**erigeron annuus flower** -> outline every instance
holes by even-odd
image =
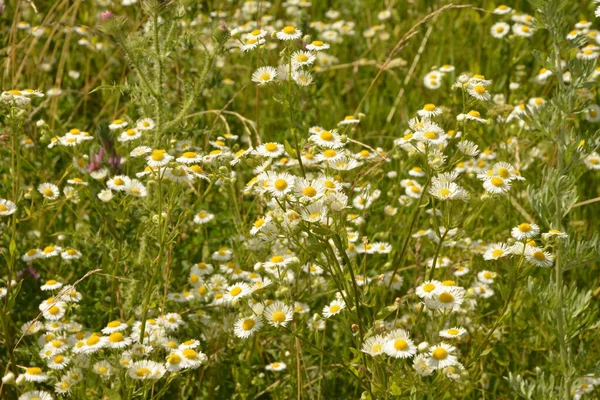
[[[361,351],[374,357],[384,354],[383,348],[386,341],[381,335],[377,335],[372,337],[366,338],[363,344]]]
[[[288,173],[267,173],[264,181],[266,186],[266,190],[272,195],[278,197],[283,197],[292,191],[295,181],[295,177]]]
[[[263,85],[268,83],[274,81],[277,76],[277,69],[269,66],[264,66],[266,67],[261,67],[256,70],[252,75],[252,81],[258,83],[259,85]]]
[[[302,31],[299,30],[293,26],[286,26],[281,30],[276,33],[276,37],[280,40],[284,41],[293,40],[299,39],[302,35]]]
[[[292,64],[295,68],[312,65],[316,58],[312,52],[304,51],[300,50],[293,53],[291,59]]]
[[[554,256],[549,252],[541,248],[533,246],[527,246],[525,254],[527,260],[531,263],[537,266],[542,267],[551,267],[554,262]]]
[[[184,152],[181,156],[176,159],[177,162],[184,164],[197,164],[202,162],[202,155],[192,151],[186,151],[188,152]]]
[[[30,367],[25,370],[25,372],[23,375],[25,379],[25,381],[30,382],[43,382],[47,380],[49,378],[47,374],[44,373],[40,367]]]
[[[276,301],[266,307],[263,313],[263,316],[267,322],[271,325],[275,327],[286,326],[292,320],[293,316],[293,310],[291,307],[280,301]]]
[[[106,184],[108,188],[115,191],[125,191],[127,186],[127,185],[131,180],[130,178],[124,175],[117,175],[107,180]]]
[[[145,186],[139,181],[135,179],[132,179],[126,184],[125,191],[127,194],[135,197],[143,197],[147,196],[147,190]]]
[[[460,186],[453,182],[436,182],[432,184],[429,190],[429,193],[439,200],[468,200],[468,193]]]
[[[435,280],[431,280],[425,282],[416,288],[415,292],[421,299],[431,298],[434,296],[437,289],[442,287],[442,282]]]
[[[39,185],[37,189],[40,194],[46,199],[50,200],[54,200],[58,198],[60,192],[57,186],[53,184],[49,183],[43,183]]]
[[[457,120],[460,120],[461,117],[469,121],[474,121],[482,123],[485,123],[486,121],[485,119],[481,118],[481,114],[477,111],[476,110],[472,110],[465,114],[460,114],[457,116]]]
[[[310,204],[301,210],[301,216],[303,220],[313,223],[317,223],[323,221],[327,216],[327,209],[322,201],[321,201]]]
[[[214,214],[211,213],[205,210],[201,210],[201,211],[194,215],[193,222],[200,225],[205,224],[213,220],[214,220]]]
[[[6,216],[11,215],[15,212],[16,212],[17,208],[14,202],[4,199],[0,199],[0,216]]]
[[[313,83],[314,79],[312,75],[308,72],[300,70],[297,70],[292,73],[292,79],[300,86],[308,86]]]
[[[342,300],[333,300],[331,303],[325,306],[324,307],[322,311],[323,315],[325,318],[329,318],[341,312],[346,306],[345,302]]]
[[[463,140],[457,144],[457,147],[459,151],[468,156],[474,157],[478,155],[480,151],[479,150],[478,145],[468,140]]]
[[[462,327],[453,327],[455,328],[446,329],[439,332],[439,336],[443,338],[453,339],[455,338],[459,338],[463,336],[467,333],[466,329]]]
[[[153,361],[147,360],[143,360],[132,363],[128,370],[128,373],[131,378],[139,380],[145,380],[147,379],[156,380],[162,377],[165,373],[166,369],[163,365]]]
[[[436,106],[435,104],[429,103],[424,105],[422,109],[417,111],[417,113],[420,117],[425,118],[431,118],[439,115],[443,112],[441,108]]]
[[[161,167],[168,164],[174,157],[168,154],[166,150],[162,149],[157,149],[151,152],[153,153],[146,158],[147,164],[151,167]]]
[[[320,51],[325,50],[330,48],[329,44],[322,42],[324,41],[316,40],[318,41],[313,41],[305,47],[309,50],[312,51]]]
[[[529,223],[522,223],[511,230],[511,236],[518,240],[522,240],[531,238],[535,237],[539,235],[540,229],[537,224]]]
[[[382,350],[389,356],[395,358],[408,358],[412,357],[416,354],[417,348],[414,343],[410,338],[408,332],[402,329],[395,329],[388,334],[385,338],[385,342]]]
[[[434,310],[455,310],[459,308],[463,301],[465,294],[465,289],[458,287],[444,287],[442,284],[442,287],[437,289],[431,297],[427,297],[424,299],[427,307]]]
[[[115,130],[125,128],[128,124],[128,122],[126,120],[122,119],[115,119],[117,120],[113,120],[109,125],[109,129],[111,130]]]
[[[338,125],[342,126],[347,125],[354,125],[360,123],[360,119],[352,115],[346,115],[342,121],[338,122]]]
[[[281,144],[272,142],[268,142],[259,146],[255,149],[255,153],[263,157],[276,158],[280,156],[284,153],[284,146]]]
[[[282,362],[274,362],[268,365],[264,368],[268,371],[276,372],[284,370],[287,368],[286,364]]]
[[[510,181],[497,176],[493,176],[485,180],[483,185],[484,189],[490,193],[495,194],[502,194],[507,193],[510,189]]]
[[[47,291],[60,289],[63,285],[62,283],[53,279],[45,282],[46,283],[39,288],[43,291]]]
[[[494,279],[496,278],[497,274],[494,272],[486,270],[482,270],[484,271],[480,271],[477,275],[477,279],[481,282],[486,284],[490,284],[494,283]]]
[[[234,333],[236,337],[243,338],[247,338],[251,336],[259,330],[263,325],[261,317],[252,315],[238,319],[234,325]]]
[[[534,31],[533,28],[528,25],[519,23],[515,23],[512,27],[513,32],[518,36],[525,37],[529,37],[533,36]]]
[[[428,355],[429,355],[428,363],[431,368],[435,370],[444,368],[450,366],[454,365],[458,362],[456,357],[453,353],[457,350],[454,346],[442,342],[440,344],[430,347]]]
[[[490,32],[493,38],[500,39],[504,37],[509,34],[510,30],[510,25],[504,22],[498,22],[491,27]]]
[[[510,13],[512,10],[512,8],[508,6],[504,5],[499,5],[494,9],[493,13],[499,15],[504,15]]]
[[[154,128],[155,127],[155,123],[153,119],[149,118],[144,118],[139,120],[138,120],[136,124],[136,128],[139,130],[150,130]]]
[[[510,246],[504,243],[496,243],[489,246],[484,253],[483,256],[485,260],[496,260],[502,257],[511,255]]]
[[[109,322],[106,327],[102,329],[102,333],[109,335],[110,334],[116,332],[120,332],[126,330],[128,326],[127,324],[122,322],[118,320],[114,320],[110,322]]]
[[[470,86],[472,85],[468,86],[467,91],[468,92],[470,96],[474,97],[476,99],[484,101],[488,101],[492,98],[490,94],[487,90],[485,86],[481,85],[476,85]]]
[[[29,391],[22,394],[18,399],[19,400],[53,400],[53,398],[50,393],[47,392],[42,390],[37,390],[33,391]]]
[[[135,128],[131,128],[124,131],[119,135],[118,140],[120,142],[126,142],[135,140],[141,137],[142,135],[141,131],[140,130]]]
[[[229,302],[233,302],[237,301],[242,298],[243,298],[252,294],[252,290],[249,285],[244,282],[239,281],[227,287],[225,296],[225,300]]]
[[[57,354],[52,356],[48,359],[47,364],[48,368],[49,368],[53,370],[62,370],[67,367],[71,360],[70,358],[62,354]]]

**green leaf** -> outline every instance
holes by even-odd
[[[16,243],[14,239],[11,239],[9,247],[9,251],[11,256],[14,255],[14,254],[16,250]]]

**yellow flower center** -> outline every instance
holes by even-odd
[[[394,341],[394,348],[399,351],[402,351],[407,349],[408,347],[408,343],[403,339],[398,339]]]
[[[486,91],[485,87],[480,85],[478,85],[474,87],[473,90],[480,95],[483,95]]]
[[[8,207],[4,204],[0,204],[0,212],[4,212],[8,211]]]
[[[525,233],[530,231],[531,229],[531,225],[527,223],[523,223],[519,225],[518,228],[519,231]]]
[[[473,117],[477,117],[476,118],[480,117],[480,113],[478,111],[472,110],[471,109],[468,114]]]
[[[296,57],[296,61],[299,62],[305,62],[309,60],[309,58],[306,54],[302,53]]]
[[[286,26],[283,28],[283,32],[286,34],[292,34],[296,32],[296,28],[292,26]]]
[[[37,367],[29,367],[31,368],[27,368],[26,373],[32,375],[38,375],[42,373],[42,372],[41,368]]]
[[[144,377],[150,374],[151,372],[151,370],[147,368],[140,368],[136,370],[135,374],[139,377]]]
[[[192,360],[197,358],[197,354],[195,350],[191,349],[186,349],[181,353],[183,354],[185,358],[189,359],[193,359]]]
[[[50,197],[54,195],[54,192],[52,191],[53,190],[48,188],[43,190],[43,194],[48,197]]]
[[[495,177],[490,180],[493,186],[499,187],[503,185],[504,184],[504,180],[503,179],[498,177]]]
[[[435,285],[431,283],[427,283],[429,284],[426,284],[422,287],[423,291],[427,292],[431,292],[435,289]]]
[[[321,41],[313,41],[312,44],[314,46],[322,46],[324,43]]]
[[[426,104],[423,108],[423,110],[430,112],[435,110],[436,108],[435,104]]]
[[[278,179],[274,182],[274,186],[276,189],[281,191],[286,189],[288,186],[288,184],[286,180],[282,179]]]
[[[271,262],[276,263],[280,263],[284,261],[284,260],[283,256],[278,255],[271,257]]]
[[[181,361],[181,357],[177,354],[172,354],[168,357],[167,362],[172,365],[179,364]]]
[[[448,355],[448,351],[446,349],[439,347],[441,348],[437,348],[432,352],[432,356],[438,361],[446,359]]]
[[[247,319],[242,322],[242,328],[244,331],[248,331],[252,330],[256,323],[255,320],[251,319]]]
[[[281,311],[275,311],[272,315],[272,321],[278,323],[282,323],[285,321],[286,317],[285,313]]]
[[[302,190],[302,194],[307,197],[313,197],[317,194],[317,190],[313,187],[311,186],[307,186]]]
[[[447,334],[452,335],[457,335],[459,334],[459,330],[455,329],[448,329],[447,332]]]
[[[58,355],[53,358],[53,362],[59,364],[57,363],[62,363],[64,361],[64,357],[62,355]]]
[[[115,332],[109,335],[109,341],[113,343],[118,343],[123,341],[124,340],[124,336],[119,332]]]
[[[499,257],[503,256],[504,252],[502,249],[497,249],[492,252],[492,256],[496,258]]]
[[[335,313],[339,311],[341,307],[339,305],[335,304],[330,307],[329,311],[331,314]]]
[[[57,283],[57,281],[55,280],[48,280],[47,282],[46,280],[46,285],[53,285]]]
[[[447,304],[452,302],[454,301],[454,297],[451,293],[447,292],[443,292],[438,296],[438,300],[443,303]]]
[[[230,295],[235,297],[235,296],[239,295],[242,291],[242,289],[241,288],[236,286],[230,290]]]
[[[449,196],[451,192],[450,190],[446,188],[443,188],[439,190],[439,194],[441,197],[445,197]]]
[[[92,335],[87,339],[86,344],[90,346],[97,344],[100,340],[100,338],[96,335]]]
[[[533,253],[533,258],[539,261],[544,261],[546,260],[546,256],[544,252],[542,251],[537,251]]]
[[[267,143],[265,146],[265,150],[267,150],[269,152],[273,152],[277,151],[278,147],[276,143],[274,143],[270,142],[272,143]]]
[[[53,315],[57,315],[60,311],[60,309],[57,305],[53,306],[48,310],[49,313]]]
[[[109,370],[105,367],[103,366],[99,366],[101,367],[98,367],[98,373],[103,374],[107,373],[108,371]]]
[[[152,160],[156,161],[160,161],[163,160],[166,152],[165,150],[154,150],[152,153]]]

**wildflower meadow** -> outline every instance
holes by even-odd
[[[600,399],[600,65],[600,0],[514,0],[503,4],[488,0],[75,0],[0,0],[0,400],[260,399],[565,400]]]

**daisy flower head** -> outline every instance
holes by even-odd
[[[46,283],[39,288],[43,291],[48,291],[60,289],[63,285],[62,283],[53,279],[45,282]]]
[[[102,329],[102,333],[109,335],[110,334],[116,332],[120,332],[126,330],[128,326],[127,324],[122,322],[118,320],[114,320],[114,321],[109,322],[106,327]]]
[[[493,272],[486,270],[482,270],[484,271],[480,271],[477,275],[477,279],[481,282],[485,284],[490,284],[494,283],[494,279],[498,276],[495,272]]]
[[[19,396],[18,400],[53,400],[53,398],[50,393],[47,392],[42,390],[36,390],[34,391],[29,391],[24,393],[20,396]]]
[[[314,79],[312,75],[308,72],[300,70],[297,70],[292,73],[292,79],[300,86],[308,86],[313,83]]]
[[[472,110],[465,114],[460,114],[457,116],[457,120],[462,120],[473,121],[482,123],[486,123],[485,119],[481,118],[481,114],[477,111],[476,110]]]
[[[439,336],[443,338],[452,339],[459,338],[463,336],[467,333],[466,329],[462,327],[454,327],[452,328],[443,330],[439,332]]]
[[[434,117],[442,114],[442,109],[434,104],[430,103],[426,104],[425,104],[423,108],[417,112],[418,115],[423,118],[432,118]]]
[[[242,51],[246,52],[254,49],[261,45],[265,44],[265,40],[261,38],[251,37],[247,37],[244,42],[241,46]]]
[[[533,36],[534,30],[533,28],[528,25],[519,23],[515,23],[512,27],[513,32],[518,36],[523,37],[529,37]]]
[[[432,297],[425,298],[425,303],[428,308],[435,310],[457,310],[462,303],[465,295],[465,289],[458,287],[447,287],[443,286],[437,290]]]
[[[146,161],[147,159],[147,164],[151,167],[161,167],[168,164],[174,157],[168,154],[166,150],[162,149],[153,150],[151,155],[147,156]]]
[[[276,301],[271,304],[267,306],[263,313],[263,316],[267,322],[271,325],[275,327],[286,326],[292,320],[293,316],[293,308],[280,301]]]
[[[512,8],[506,5],[499,5],[494,9],[493,13],[499,15],[504,15],[510,13],[512,10]]]
[[[527,261],[539,267],[552,267],[554,260],[554,256],[547,251],[545,251],[541,248],[533,246],[527,246],[525,254]]]
[[[476,85],[472,86],[470,85],[467,89],[468,94],[472,97],[478,100],[484,101],[488,101],[492,98],[490,94],[487,90],[485,86],[481,85]]]
[[[342,121],[338,122],[338,125],[342,126],[349,125],[355,125],[359,123],[360,123],[360,119],[352,115],[346,115]]]
[[[442,282],[435,280],[430,280],[432,281],[427,281],[422,284],[416,288],[416,292],[417,296],[423,299],[430,298],[434,296],[437,289],[442,287]]]
[[[330,304],[325,306],[323,309],[323,315],[325,318],[329,318],[341,312],[346,306],[345,302],[341,300],[333,300]]]
[[[326,50],[330,48],[330,45],[322,41],[316,40],[318,41],[313,41],[305,47],[309,50],[312,51],[319,51]]]
[[[268,371],[276,372],[284,370],[287,368],[286,364],[282,362],[274,362],[268,365],[264,368]]]
[[[484,181],[483,186],[486,191],[493,194],[503,194],[507,193],[510,189],[510,181],[502,178],[498,176],[490,177]]]
[[[244,282],[239,281],[227,287],[227,291],[225,295],[225,300],[232,303],[239,301],[239,299],[246,297],[252,294],[252,290],[249,285]]]
[[[155,127],[155,123],[153,119],[149,118],[144,118],[139,120],[138,120],[136,124],[136,128],[139,130],[150,130],[154,128]]]
[[[454,365],[458,362],[456,357],[453,353],[455,352],[456,348],[453,346],[443,342],[439,344],[429,348],[429,357],[428,363],[431,368],[435,370],[444,368],[450,366]]]
[[[255,153],[263,157],[276,158],[281,156],[284,152],[284,146],[281,144],[273,142],[270,142],[259,145],[255,150]]]
[[[485,260],[496,260],[503,257],[507,256],[511,254],[510,246],[504,243],[496,243],[489,246],[484,252],[483,256]]]
[[[146,197],[148,193],[146,187],[139,181],[135,179],[130,180],[126,185],[125,190],[126,194],[136,197]]]
[[[49,200],[53,200],[57,199],[60,193],[60,192],[57,186],[51,183],[43,183],[38,186],[38,191],[44,198]]]
[[[277,76],[277,71],[274,67],[266,66],[265,67],[261,67],[256,70],[252,75],[252,81],[257,83],[260,86],[274,81]]]
[[[26,382],[43,382],[47,380],[49,378],[48,375],[44,373],[40,367],[28,367],[23,375],[25,379]]]
[[[251,316],[244,317],[237,320],[234,325],[234,332],[235,336],[245,339],[251,336],[255,333],[263,326],[262,319],[258,316],[251,315]]]
[[[381,335],[378,335],[367,338],[364,342],[361,351],[374,357],[384,354],[383,349],[386,341]]]
[[[0,216],[6,216],[11,215],[15,212],[16,212],[17,208],[14,202],[4,199],[0,199]]]
[[[137,362],[132,363],[128,370],[128,373],[131,378],[138,380],[156,380],[162,377],[166,373],[166,369],[163,365],[153,361],[147,360],[135,361]]]
[[[109,124],[109,129],[111,130],[115,130],[122,129],[126,127],[127,127],[128,123],[126,120],[122,119],[115,119],[117,120],[113,120],[111,124]]]
[[[385,342],[382,350],[389,356],[395,358],[411,358],[416,354],[417,348],[414,343],[409,337],[408,332],[402,329],[395,329],[388,334],[385,338]]]
[[[293,26],[288,25],[276,33],[276,36],[279,40],[286,41],[299,39],[302,35],[302,31]]]
[[[512,228],[511,232],[511,236],[517,240],[523,240],[532,238],[538,236],[540,232],[540,228],[537,224],[529,223],[521,223],[516,227]]]
[[[106,183],[109,189],[116,191],[125,191],[126,189],[127,184],[130,182],[130,178],[124,175],[117,175],[107,180],[107,182]]]
[[[267,191],[272,195],[278,197],[283,197],[292,191],[295,181],[295,177],[288,173],[276,173],[272,174],[268,174],[266,182],[267,186]]]
[[[312,52],[299,50],[293,53],[291,57],[292,67],[297,68],[311,65],[315,62],[316,57]]]

